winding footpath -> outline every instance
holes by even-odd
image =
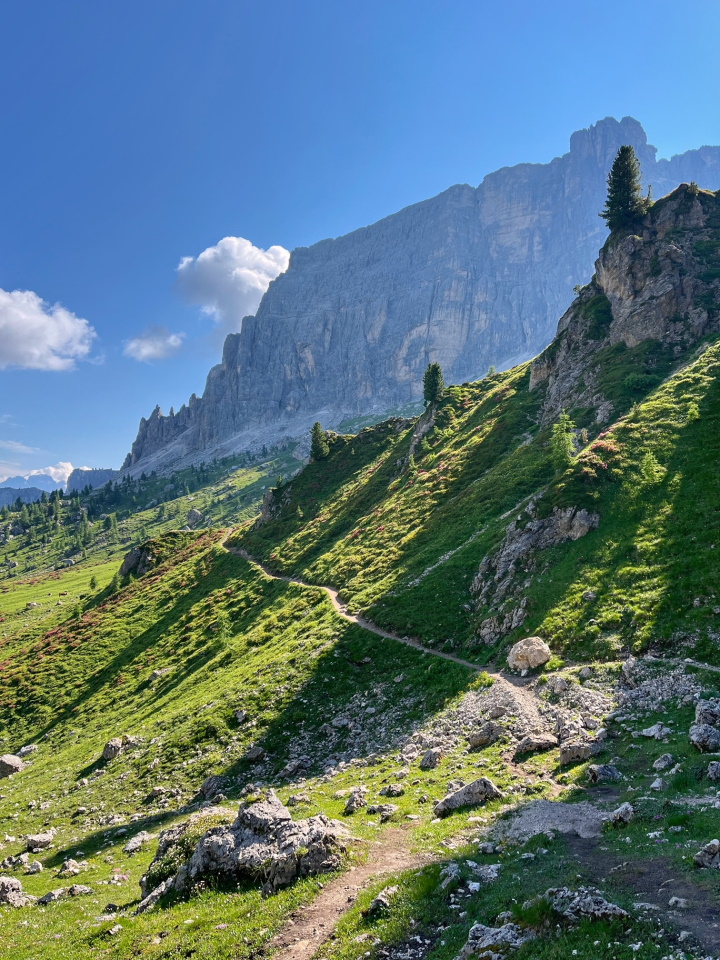
[[[363,617],[350,613],[346,605],[341,601],[337,590],[331,587],[309,583],[297,578],[275,573],[262,562],[254,558],[245,550],[228,546],[226,542],[231,533],[220,543],[226,551],[241,558],[259,569],[269,578],[304,587],[321,590],[328,596],[337,614],[348,622],[355,624],[382,638],[395,641],[432,656],[449,661],[476,672],[487,672],[492,676],[499,676],[481,666],[451,654],[430,648],[411,638],[401,636],[385,630]]]

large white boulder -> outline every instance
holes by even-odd
[[[511,649],[508,656],[508,663],[511,669],[518,670],[524,673],[528,670],[536,668],[546,663],[552,656],[549,646],[539,637],[527,637],[515,644]]]

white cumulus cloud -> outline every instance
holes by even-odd
[[[74,468],[72,463],[60,461],[55,465],[33,470],[26,475],[26,480],[33,476],[48,475],[54,482],[65,484]]]
[[[58,304],[50,305],[33,292],[17,290],[10,292],[0,289],[0,370],[10,367],[41,370],[60,371],[72,369],[76,361],[88,357],[96,333],[88,321],[77,316]]]
[[[163,359],[176,352],[182,345],[184,333],[171,333],[165,326],[151,326],[138,336],[125,342],[123,353],[128,357],[141,362],[150,362]]]
[[[243,237],[225,237],[215,245],[206,249],[196,257],[183,257],[177,269],[179,286],[187,301],[198,306],[228,330],[239,330],[243,316],[254,315],[264,294],[272,280],[288,269],[290,252],[277,244],[264,251]]]

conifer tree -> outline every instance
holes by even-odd
[[[564,409],[552,429],[550,442],[553,462],[558,470],[563,470],[571,464],[575,457],[575,446],[574,433],[575,425]]]
[[[647,210],[648,202],[642,195],[641,173],[638,159],[632,146],[626,145],[619,148],[607,180],[608,190],[605,206],[600,215],[606,222],[611,232],[632,228]]]
[[[445,388],[443,375],[439,363],[434,362],[429,364],[425,372],[423,381],[424,395],[425,405],[437,402],[442,398]]]
[[[311,459],[314,461],[325,459],[329,454],[330,450],[326,435],[319,422],[315,422],[311,430]]]

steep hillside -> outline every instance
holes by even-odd
[[[245,318],[240,332],[227,337],[221,363],[210,371],[202,399],[195,396],[180,410],[165,417],[158,408],[142,424],[123,468],[133,473],[172,469],[180,463],[260,446],[283,437],[304,435],[316,418],[334,429],[350,417],[386,414],[420,400],[421,375],[429,361],[439,361],[450,383],[478,379],[492,364],[502,369],[536,355],[553,338],[558,317],[571,300],[573,285],[586,282],[606,230],[597,215],[604,197],[606,176],[618,148],[625,143],[636,147],[647,182],[660,197],[685,179],[720,188],[720,147],[708,147],[659,162],[639,122],[627,117],[620,121],[608,118],[571,136],[569,153],[546,164],[521,164],[490,173],[477,188],[462,184],[343,237],[293,251],[289,269],[269,286],[255,317]]]
[[[94,569],[94,557],[40,578],[16,577],[4,583],[0,673],[0,947],[13,960],[84,960],[88,957],[231,960],[467,960],[492,954],[520,959],[705,960],[720,953],[717,927],[720,748],[717,527],[720,406],[720,196],[684,186],[653,206],[637,233],[610,236],[592,279],[563,318],[555,342],[533,362],[453,388],[415,420],[395,418],[351,436],[329,435],[330,454],[266,493],[260,517],[248,517],[227,495],[245,496],[252,468],[193,492],[217,522],[199,530],[167,530],[103,565],[103,580],[71,609],[36,607],[51,590],[78,592]],[[536,667],[510,669],[506,647],[528,633],[538,634]],[[148,492],[126,480],[128,500]]]
[[[711,647],[716,627],[714,528],[720,493],[715,465],[718,448],[718,363],[720,208],[716,195],[682,187],[652,208],[640,236],[611,239],[600,254],[594,278],[563,317],[554,343],[533,363],[450,390],[434,415],[434,425],[415,449],[415,470],[404,468],[415,427],[408,421],[392,421],[352,437],[335,438],[329,460],[313,464],[273,498],[266,521],[242,533],[236,541],[280,570],[338,587],[349,604],[382,624],[447,649],[464,649],[483,662],[496,654],[496,644],[540,626],[552,642],[571,653],[612,654],[669,640],[680,631],[691,641]],[[579,456],[562,472],[551,462],[550,427],[564,407],[574,419]]]

